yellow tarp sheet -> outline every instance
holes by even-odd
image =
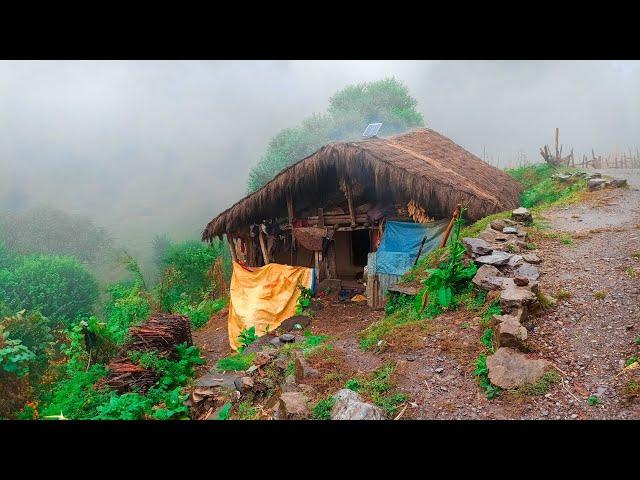
[[[300,292],[296,285],[300,284],[307,288],[311,288],[313,277],[313,269],[305,267],[298,267],[273,263],[257,268],[244,267],[233,261],[233,271],[230,287],[230,296],[228,330],[230,346],[233,350],[237,350],[239,346],[238,337],[242,330],[254,326],[256,335],[260,336],[264,334],[269,326],[269,331],[275,330],[282,322],[295,314],[295,308]]]

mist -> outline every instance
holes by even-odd
[[[552,143],[556,126],[567,153],[570,146],[579,155],[595,150],[602,153],[639,146],[640,62],[632,61],[0,61],[0,206],[5,208],[9,198],[18,210],[44,203],[71,213],[86,215],[113,233],[120,245],[127,246],[134,255],[144,255],[154,234],[167,233],[175,240],[198,238],[203,227],[211,218],[244,196],[249,169],[260,159],[270,138],[282,128],[294,126],[311,113],[325,111],[330,95],[349,84],[394,76],[408,86],[427,125],[502,168],[513,165],[523,154],[531,162],[540,161],[539,146]]]

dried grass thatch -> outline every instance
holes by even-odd
[[[430,129],[425,128],[385,139],[373,138],[358,142],[339,142],[326,145],[313,154],[286,168],[262,188],[239,201],[212,220],[203,231],[202,238],[209,241],[228,232],[233,232],[249,224],[271,218],[287,218],[286,198],[290,193],[297,213],[311,206],[322,206],[339,192],[339,182],[344,179],[365,185],[373,198],[390,197],[404,203],[413,200],[424,209],[429,216],[441,218],[450,216],[458,202],[468,205],[467,217],[473,221],[495,212],[518,207],[521,186],[507,174],[483,161],[446,137]]]

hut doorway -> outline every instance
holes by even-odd
[[[344,280],[353,280],[362,278],[364,268],[367,264],[367,260],[368,254],[371,250],[370,232],[368,228],[350,231],[339,231],[334,234],[335,248],[335,260],[337,277]]]

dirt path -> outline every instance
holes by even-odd
[[[562,291],[570,295],[538,319],[536,335],[539,348],[567,374],[566,385],[578,397],[584,399],[590,395],[596,395],[603,403],[591,408],[585,401],[571,407],[580,418],[640,418],[640,403],[627,403],[622,392],[624,377],[616,376],[624,366],[625,360],[640,351],[634,340],[640,336],[640,262],[631,255],[640,251],[640,174],[617,170],[604,173],[629,179],[630,188],[596,192],[588,202],[550,212],[546,216],[552,229],[570,233],[574,239],[574,246],[546,240],[541,247],[541,287],[550,293]],[[555,409],[562,415],[568,407],[566,397],[559,400],[562,405],[548,404],[543,407],[552,413]]]

